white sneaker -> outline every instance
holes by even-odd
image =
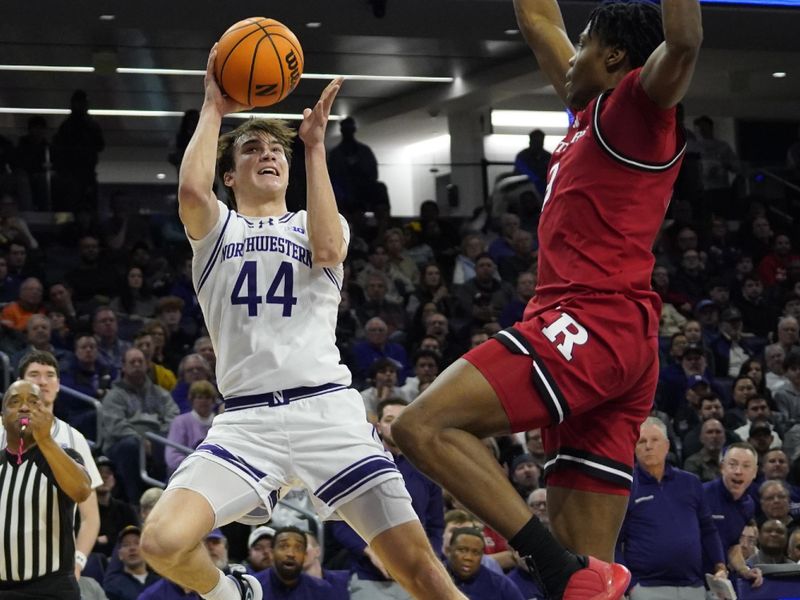
[[[238,572],[234,572],[226,576],[230,579],[232,579],[237,586],[241,594],[241,600],[263,600],[263,590],[261,585],[256,578],[248,574]]]

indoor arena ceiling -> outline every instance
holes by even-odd
[[[518,108],[545,107],[553,99],[535,73],[535,64],[516,29],[511,0],[293,0],[286,2],[156,0],[66,2],[51,0],[11,1],[0,3],[0,64],[94,67],[94,72],[41,72],[0,70],[0,108],[66,108],[73,89],[86,89],[92,109],[180,111],[201,105],[203,80],[198,76],[120,73],[116,69],[203,69],[209,47],[230,24],[248,16],[269,16],[293,28],[305,49],[306,73],[456,78],[451,82],[350,80],[345,83],[333,112],[354,115],[364,124],[415,112],[436,115],[463,108]],[[690,99],[700,110],[718,113],[768,111],[776,100],[800,99],[800,9],[768,9],[704,6],[705,49]],[[143,118],[99,116],[110,146],[164,147],[173,137],[179,121],[176,117]],[[305,78],[294,93],[273,110],[296,114],[315,100],[326,81]],[[569,30],[576,34],[594,2],[568,1],[562,3]],[[27,115],[0,114],[0,134],[14,139],[23,131]],[[771,77],[774,71],[788,72],[783,80]],[[64,117],[49,116],[51,126]]]

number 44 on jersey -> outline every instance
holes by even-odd
[[[281,262],[273,279],[267,290],[266,294],[263,298],[259,293],[257,261],[245,261],[237,278],[230,298],[233,305],[246,305],[248,310],[248,316],[253,317],[258,316],[258,308],[261,303],[282,305],[282,317],[291,317],[293,306],[297,304],[298,299],[293,294],[293,284],[294,274],[292,264],[286,261]]]

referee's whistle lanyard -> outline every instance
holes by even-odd
[[[20,419],[20,434],[17,452],[17,465],[20,465],[22,461],[22,455],[24,447],[23,443],[24,433],[29,423],[29,419],[25,417]]]

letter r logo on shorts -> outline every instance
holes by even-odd
[[[573,346],[585,344],[588,340],[588,331],[570,316],[564,313],[560,313],[560,317],[549,325],[543,328],[542,333],[552,342],[557,342],[562,335],[563,339],[557,344],[557,348],[567,361],[572,361],[572,356]]]

